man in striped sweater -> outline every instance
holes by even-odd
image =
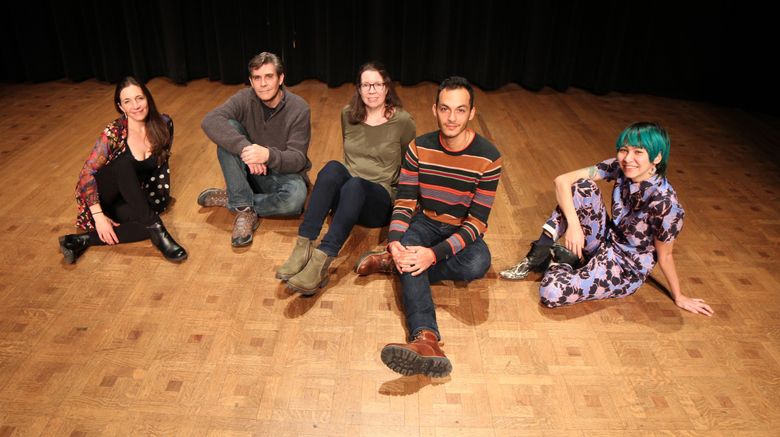
[[[445,280],[469,281],[483,277],[491,264],[491,255],[482,237],[485,231],[501,173],[501,155],[494,145],[467,127],[475,115],[473,88],[465,78],[451,76],[440,84],[433,110],[438,122],[439,130],[418,137],[410,143],[403,160],[388,238],[389,242],[386,251],[367,254],[355,268],[360,275],[396,269],[400,275],[410,343],[387,344],[381,352],[382,361],[392,370],[405,375],[420,374],[436,377],[446,376],[452,371],[452,365],[439,346],[440,338],[430,284]]]

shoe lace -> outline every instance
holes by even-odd
[[[253,213],[251,213],[247,211],[240,211],[236,219],[236,226],[239,227],[247,227],[249,226],[251,222],[253,217],[252,216]]]
[[[417,333],[414,339],[414,341],[424,341],[425,339],[423,335],[423,331],[421,331]],[[437,342],[440,347],[444,346],[445,343],[442,341],[437,341]]]

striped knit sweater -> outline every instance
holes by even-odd
[[[437,262],[457,253],[468,245],[472,243],[486,231],[488,218],[494,201],[501,171],[501,156],[496,147],[480,135],[475,134],[471,143],[461,152],[448,151],[442,144],[438,130],[418,137],[410,143],[402,162],[397,195],[390,224],[388,241],[400,241],[403,234],[408,228],[412,217],[419,207],[426,216],[437,221],[460,227],[450,237],[432,247]]]

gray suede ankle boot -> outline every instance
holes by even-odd
[[[319,288],[326,286],[329,280],[329,276],[328,269],[334,258],[319,249],[314,249],[311,257],[305,267],[297,274],[289,278],[287,285],[288,288],[305,296],[315,295]]]
[[[301,271],[306,265],[312,255],[313,246],[313,242],[306,237],[298,236],[291,254],[284,264],[277,270],[275,277],[283,281],[286,281]]]

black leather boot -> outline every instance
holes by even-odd
[[[168,232],[162,223],[159,222],[147,227],[149,231],[152,244],[159,249],[166,259],[175,262],[181,262],[187,258],[187,253],[184,248],[179,245]]]
[[[82,234],[69,234],[59,237],[59,243],[61,251],[67,264],[74,264],[77,258],[83,254],[89,246],[90,237],[88,233]]]
[[[558,263],[567,264],[576,269],[582,265],[581,261],[576,254],[572,252],[564,246],[559,244],[555,244],[552,249],[552,261]]]

